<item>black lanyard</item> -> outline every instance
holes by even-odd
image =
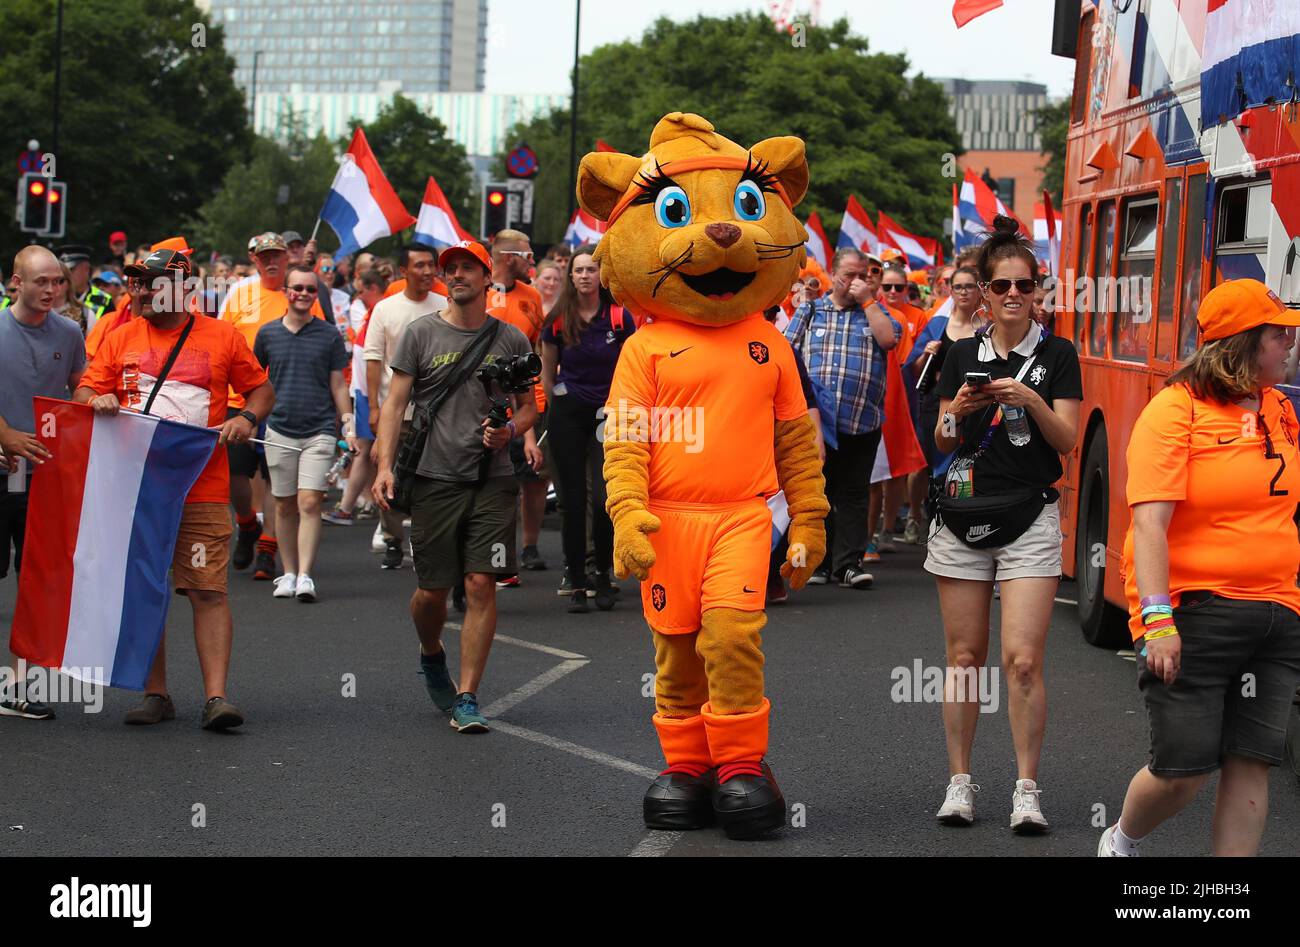
[[[159,374],[143,409],[143,414],[149,414],[150,410],[178,356],[195,322],[195,316],[191,313],[187,322],[171,351]]]

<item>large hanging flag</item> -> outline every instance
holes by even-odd
[[[805,246],[809,257],[816,260],[823,268],[829,273],[833,251],[824,231],[818,214],[814,211],[808,219],[806,226],[808,237]]]
[[[369,146],[362,129],[357,127],[319,216],[320,220],[329,224],[341,241],[335,256],[350,255],[364,248],[376,240],[393,235],[416,223],[416,219],[408,213],[381,169]]]
[[[440,250],[467,240],[473,241],[474,237],[461,227],[455,213],[434,177],[430,176],[427,181],[426,188],[415,226],[415,240]]]
[[[1202,127],[1206,128],[1234,118],[1245,109],[1279,101],[1286,102],[1294,87],[1293,80],[1300,75],[1300,45],[1295,41],[1300,29],[1300,5],[1293,0],[1209,0],[1205,15],[1201,68]]]
[[[953,18],[959,30],[972,20],[986,13],[999,8],[1003,6],[1003,0],[955,0],[953,11]]]
[[[898,250],[905,256],[909,269],[920,269],[929,268],[942,263],[942,255],[937,241],[912,234],[899,225],[883,212],[878,215],[878,232],[881,242]]]
[[[864,208],[860,205],[855,196],[850,194],[842,220],[836,248],[853,247],[878,257],[881,248],[880,240]]]
[[[35,399],[38,437],[54,455],[33,472],[23,564],[11,633],[11,646],[16,655],[88,682],[141,691],[163,634],[171,594],[168,577],[186,496],[213,454],[219,432],[124,410],[115,416],[95,415],[89,406],[39,397]]]
[[[594,245],[598,243],[605,232],[609,224],[594,217],[583,210],[579,207],[575,212],[565,233],[564,242],[574,247],[586,244]]]

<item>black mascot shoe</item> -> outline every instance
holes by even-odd
[[[698,778],[684,773],[662,773],[656,777],[643,798],[643,816],[647,828],[667,830],[694,830],[711,826],[715,823],[714,807],[711,801],[711,792],[714,788],[714,771],[710,770]]]
[[[743,773],[715,785],[712,794],[712,804],[719,822],[730,839],[745,839],[754,838],[784,827],[786,815],[785,801],[768,764],[764,760],[761,764],[762,775]]]

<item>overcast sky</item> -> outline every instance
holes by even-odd
[[[866,35],[873,51],[906,52],[914,70],[938,77],[1029,80],[1046,84],[1052,97],[1070,94],[1073,61],[1050,55],[1053,4],[1046,0],[1006,0],[1004,6],[957,30],[951,16],[953,0],[822,0],[820,21],[827,23],[846,15],[857,33]],[[568,93],[572,59],[575,0],[489,0],[489,29],[486,70],[486,91],[505,93]],[[661,14],[679,20],[691,19],[698,13],[723,16],[742,11],[768,12],[770,0],[586,0],[582,12],[581,50],[584,55],[600,45],[636,38]],[[795,9],[808,9],[807,0],[796,0]]]

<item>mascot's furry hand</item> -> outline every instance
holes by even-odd
[[[642,440],[628,438],[625,428],[626,420],[618,411],[606,418],[604,476],[607,482],[608,497],[606,507],[614,526],[614,569],[616,577],[622,579],[634,574],[640,581],[648,577],[648,569],[656,563],[656,555],[647,535],[660,529],[660,520],[648,511],[649,445]]]
[[[825,483],[817,450],[815,427],[807,416],[789,421],[776,421],[775,458],[779,483],[784,491],[791,518],[788,534],[789,548],[786,562],[780,569],[782,577],[788,579],[792,588],[797,590],[803,587],[826,554],[826,537],[824,521],[830,507],[825,495]]]

